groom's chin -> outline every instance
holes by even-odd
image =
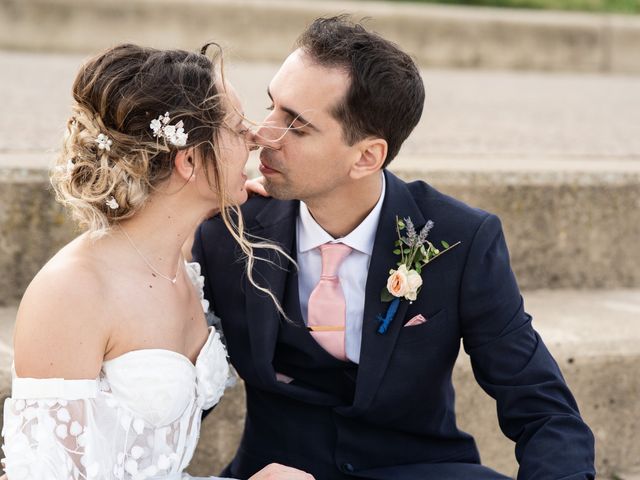
[[[266,191],[269,196],[275,199],[282,200],[291,200],[298,199],[284,186],[275,184],[274,182],[269,181],[269,179],[265,179],[264,187]]]

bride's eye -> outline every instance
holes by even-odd
[[[275,110],[274,109],[274,105],[272,103],[271,105],[266,107],[266,110],[271,111]]]
[[[235,129],[235,132],[240,136],[245,136],[251,131],[249,126],[247,126],[244,122],[240,122]]]

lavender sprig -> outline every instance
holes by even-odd
[[[408,240],[407,244],[410,248],[416,246],[417,237],[418,237],[415,227],[410,217],[405,217],[404,221],[406,228],[407,236]]]
[[[430,220],[427,221],[427,222],[420,232],[420,233],[417,240],[417,244],[422,245],[424,244],[430,231],[433,227],[434,226],[434,222]]]

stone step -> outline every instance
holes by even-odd
[[[640,72],[640,19],[635,16],[499,9],[382,2],[276,0],[195,0],[177,3],[167,0],[117,0],[109,2],[78,0],[3,0],[0,12],[0,48],[87,52],[102,49],[121,39],[152,45],[195,48],[213,39],[234,51],[237,56],[249,60],[279,60],[286,55],[301,30],[315,17],[350,12],[357,18],[370,17],[372,28],[401,45],[423,65],[460,68],[532,69],[548,71],[579,71]]]
[[[540,163],[548,170],[556,165],[581,166],[589,162],[623,163],[640,162],[640,76],[604,74],[582,74],[429,69],[423,68],[421,73],[426,89],[426,101],[422,119],[402,148],[401,155],[426,160],[430,163],[468,166],[472,162],[480,169],[497,167],[504,169],[536,168]],[[72,80],[87,55],[13,52],[0,51],[0,165],[46,165],[51,156],[41,154],[54,151],[60,146],[64,124],[70,110]],[[267,86],[279,67],[279,62],[241,62],[227,59],[224,72],[240,95],[248,118],[256,124],[264,120],[268,105]]]
[[[635,162],[612,164],[601,162],[571,164],[571,168],[501,170],[498,166],[477,168],[477,162],[457,163],[446,162],[440,165],[427,159],[399,158],[390,169],[406,180],[423,179],[442,191],[475,206],[498,214],[502,220],[511,255],[513,269],[522,288],[640,288],[640,251],[636,247],[640,232],[640,170]],[[39,268],[63,245],[76,235],[76,231],[62,209],[53,199],[44,169],[0,168],[0,268],[4,273],[0,278],[0,305],[15,303]],[[257,175],[254,160],[248,170],[250,174]]]
[[[534,324],[557,361],[578,402],[582,415],[596,436],[596,458],[599,478],[615,480],[639,480],[640,469],[640,375],[637,370],[640,359],[640,290],[592,290],[586,291],[564,290],[524,291],[526,310],[534,316]],[[454,377],[459,427],[476,437],[484,464],[515,477],[517,466],[513,457],[513,444],[500,433],[497,423],[494,402],[476,384],[466,355],[462,350],[454,371]],[[189,472],[196,475],[209,475],[219,472],[232,455],[240,439],[244,416],[244,393],[240,386],[228,390],[221,403],[204,422],[200,443]],[[11,333],[15,316],[15,306],[0,308],[0,391],[3,397],[9,394],[9,367],[11,363]]]

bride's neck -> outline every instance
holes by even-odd
[[[145,258],[161,271],[172,272],[180,257],[182,248],[186,241],[190,239],[198,225],[206,216],[207,212],[201,211],[191,203],[180,198],[178,194],[174,197],[157,194],[148,199],[143,208],[130,219],[123,221],[119,226],[134,245]],[[113,232],[118,235],[118,227]]]

